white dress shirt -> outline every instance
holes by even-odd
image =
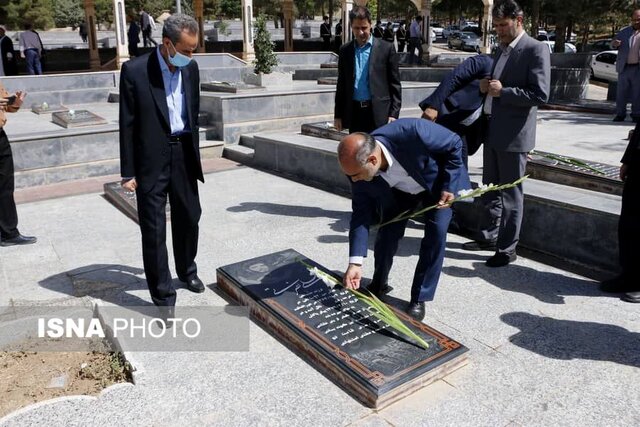
[[[497,60],[492,77],[492,79],[499,80],[501,76],[507,61],[512,51],[525,33],[523,29],[520,34],[506,47],[502,50],[502,54],[500,56]],[[493,97],[487,93],[484,104],[484,113],[487,115],[491,115],[492,103]]]

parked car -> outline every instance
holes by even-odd
[[[618,50],[611,46],[612,39],[600,39],[588,44],[585,50],[585,51],[590,52],[601,52],[611,50]]]
[[[607,51],[601,52],[593,56],[591,63],[591,77],[597,78],[610,81],[617,81],[618,76],[616,71],[617,51],[615,50],[611,50]]]
[[[477,51],[479,54],[480,50],[481,39],[474,33],[470,32],[458,32],[460,33],[455,33],[449,38],[447,43],[448,47],[454,49]]]
[[[432,23],[431,27],[436,36],[436,38],[441,38],[445,36],[443,35],[444,29],[439,23],[435,22],[433,23]]]
[[[577,51],[576,46],[570,43],[566,42],[565,41],[565,46],[564,53],[576,53]],[[548,46],[550,53],[554,53],[555,41],[541,41]]]
[[[445,27],[443,31],[443,37],[447,39],[448,39],[450,35],[454,32],[455,32],[459,31],[459,27],[455,25],[450,25],[446,27]]]
[[[551,41],[555,41],[556,37],[555,30],[550,30],[552,31],[548,31],[547,36],[548,34],[548,38],[547,40]],[[577,34],[572,32],[570,36],[566,41],[571,43],[575,43],[577,40]]]

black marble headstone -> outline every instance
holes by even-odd
[[[235,93],[252,91],[261,90],[265,90],[265,87],[256,85],[248,84],[241,82],[219,82],[216,81],[212,82],[201,83],[201,90],[211,92],[218,92]]]
[[[107,120],[87,110],[69,110],[67,111],[56,112],[52,113],[52,122],[66,128],[72,128],[88,126],[92,126],[106,124]]]
[[[135,192],[129,192],[124,189],[119,181],[115,182],[105,183],[103,187],[105,198],[126,215],[137,223],[138,223],[137,201]],[[170,206],[167,200],[166,213],[167,220],[170,220]]]
[[[335,277],[333,273],[292,249],[217,268],[218,286],[240,304],[249,306],[253,318],[261,322],[267,330],[278,337],[315,367],[367,406],[380,408],[387,405],[444,376],[466,363],[465,347],[423,323],[415,321],[402,312],[395,310],[398,317],[430,345],[425,349],[393,330],[374,315],[368,305],[340,286],[326,283],[309,269],[309,265]]]

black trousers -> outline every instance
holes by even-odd
[[[11,148],[6,134],[2,128],[0,128],[0,239],[9,239],[15,237],[19,234],[17,227],[18,222],[16,206],[14,198],[14,166]]]
[[[192,171],[187,170],[185,159],[190,155],[191,138],[188,134],[181,143],[171,144],[165,164],[161,173],[152,189],[145,193],[138,189],[137,196],[139,222],[141,228],[144,271],[153,302],[158,306],[175,306],[176,296],[168,264],[168,256],[166,244],[166,201],[168,196],[171,208],[171,224],[174,259],[178,278],[183,281],[191,280],[197,273],[195,258],[197,253],[199,230],[198,224],[201,214],[201,209],[196,178]]]
[[[349,128],[349,133],[358,132],[364,132],[369,133],[376,129],[374,121],[373,111],[370,101],[369,106],[365,107],[361,107],[361,103],[357,101],[352,101],[351,118],[351,122]]]
[[[620,262],[622,269],[622,274],[625,281],[630,284],[637,284],[640,271],[637,254],[638,246],[640,239],[640,175],[638,170],[631,170],[628,175],[623,187],[622,204],[618,230],[619,236],[619,250]],[[640,285],[637,285],[636,290],[640,291]]]

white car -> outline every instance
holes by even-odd
[[[565,48],[564,53],[576,53],[577,51],[576,46],[570,43],[565,43]],[[550,53],[554,53],[554,51],[555,41],[543,41],[541,42],[545,44],[548,46]]]
[[[442,38],[443,36],[444,28],[439,25],[438,23],[434,23],[431,27],[436,36],[436,38]]]
[[[591,63],[591,76],[597,78],[610,81],[617,81],[618,76],[616,71],[617,51],[615,50],[610,50],[601,52],[593,56]]]

